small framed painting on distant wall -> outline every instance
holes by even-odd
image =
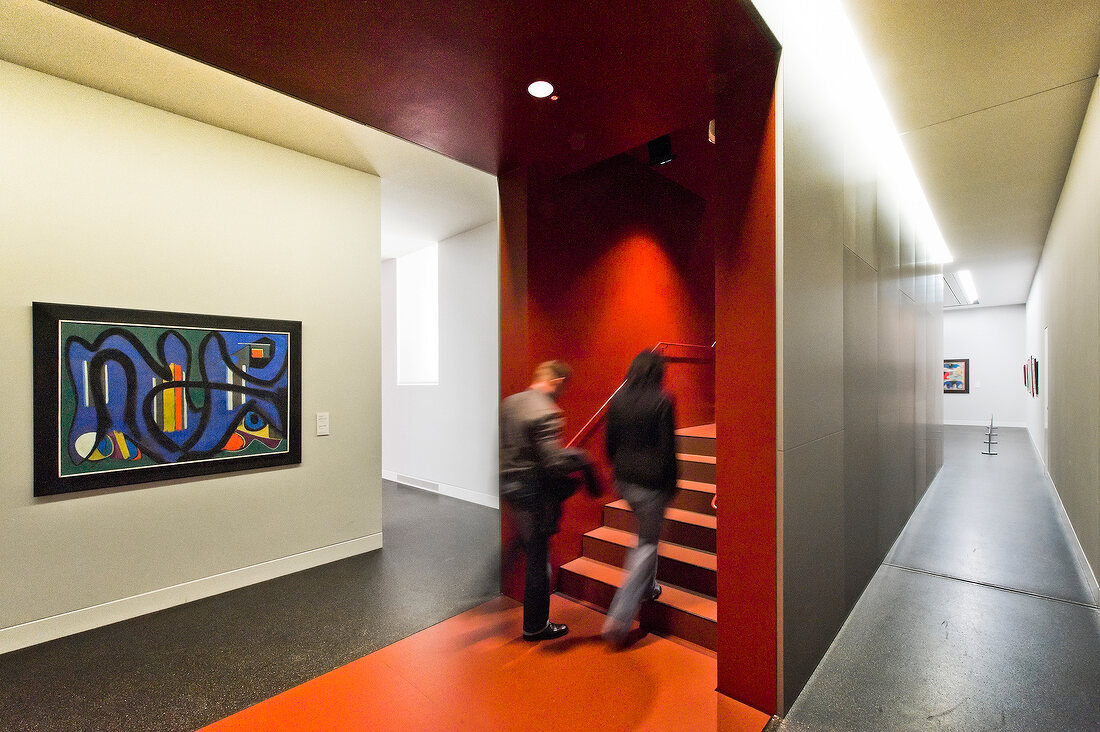
[[[943,390],[945,394],[958,393],[969,394],[969,359],[945,359],[943,373]]]

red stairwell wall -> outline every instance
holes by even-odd
[[[660,175],[633,157],[621,155],[575,174],[553,181],[537,180],[521,173],[502,177],[502,349],[502,396],[525,388],[536,363],[558,357],[573,366],[575,376],[560,402],[567,419],[566,439],[573,437],[621,383],[631,359],[640,351],[663,341],[708,345],[713,341],[714,278],[711,241],[703,225],[705,201]],[[601,504],[612,497],[601,427],[583,445],[600,462],[606,493],[600,502],[580,493],[565,503],[560,531],[550,546],[553,568],[580,556],[582,534],[601,524]],[[711,364],[675,363],[668,368],[668,387],[676,395],[680,424],[713,422],[713,368]],[[504,592],[517,598],[522,595],[522,567],[504,566]],[[513,534],[505,516],[505,547]]]

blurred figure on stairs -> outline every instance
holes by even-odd
[[[568,365],[560,361],[546,361],[536,368],[531,385],[524,391],[507,397],[500,406],[500,494],[510,509],[526,554],[523,624],[523,638],[531,642],[563,637],[568,631],[567,625],[549,622],[550,568],[548,561],[549,537],[558,531],[562,503],[583,483],[594,496],[599,491],[588,454],[579,448],[567,448],[562,445],[563,415],[556,402],[573,373]]]
[[[642,601],[656,599],[663,590],[656,580],[659,540],[664,520],[665,509],[676,491],[677,471],[673,401],[663,388],[665,366],[663,356],[651,351],[642,351],[631,363],[623,386],[611,400],[607,422],[607,453],[612,464],[617,491],[628,503],[638,522],[638,544],[626,557],[627,579],[614,595],[602,633],[604,638],[615,645],[623,645]]]

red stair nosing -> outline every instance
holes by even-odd
[[[713,465],[716,464],[716,457],[714,456],[689,453],[676,453],[676,459],[680,461],[700,463]]]
[[[716,438],[716,423],[707,424],[689,427],[685,427],[675,430],[676,435],[689,437],[712,438]]]

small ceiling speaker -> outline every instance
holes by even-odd
[[[649,165],[662,165],[672,161],[675,157],[672,151],[671,136],[666,134],[649,142],[647,146],[649,155]]]

